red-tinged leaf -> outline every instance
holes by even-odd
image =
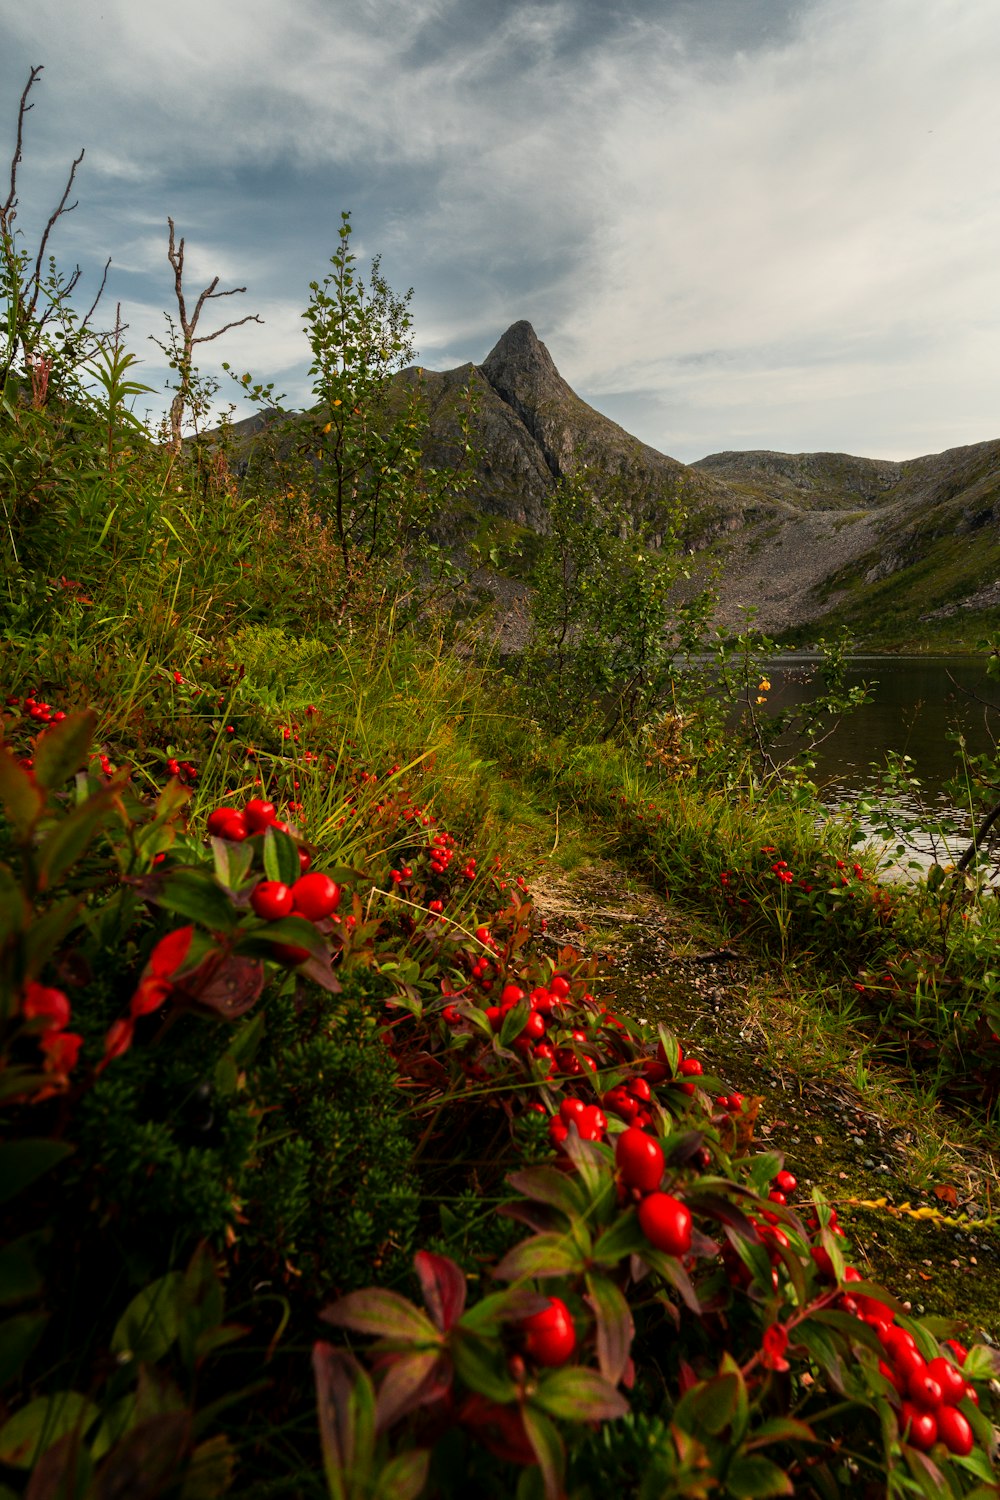
[[[774,1417],[755,1427],[751,1436],[746,1439],[743,1445],[744,1451],[748,1452],[775,1442],[797,1442],[816,1443],[821,1441],[808,1424],[797,1419],[789,1417]]]
[[[590,1255],[590,1246],[582,1247],[578,1240],[588,1238],[583,1227],[578,1226],[576,1241],[568,1235],[551,1233],[537,1235],[512,1248],[493,1272],[498,1280],[514,1280],[526,1277],[544,1278],[578,1273],[584,1270]]]
[[[617,1386],[623,1379],[629,1362],[634,1326],[628,1302],[618,1285],[608,1278],[591,1272],[587,1276],[588,1302],[595,1316],[597,1355],[601,1373],[612,1386]]]
[[[465,1275],[455,1263],[444,1256],[421,1250],[416,1253],[414,1262],[422,1287],[424,1300],[440,1332],[447,1332],[461,1317],[466,1305],[467,1285]]]
[[[507,1182],[515,1191],[530,1199],[550,1205],[560,1210],[571,1218],[586,1211],[586,1199],[577,1182],[570,1176],[551,1165],[542,1165],[508,1174]]]
[[[379,1433],[387,1431],[400,1417],[441,1396],[450,1386],[451,1367],[449,1362],[434,1349],[398,1356],[388,1365],[378,1390],[376,1401],[376,1428]]]
[[[626,1399],[611,1383],[595,1370],[579,1367],[572,1367],[545,1373],[539,1380],[530,1402],[554,1417],[574,1421],[596,1421],[619,1418],[630,1410]]]
[[[375,1399],[371,1381],[352,1355],[319,1341],[313,1348],[313,1366],[324,1468],[331,1500],[345,1500],[356,1494],[355,1481],[370,1476],[375,1446]]]
[[[748,1216],[727,1199],[717,1194],[703,1193],[690,1196],[685,1200],[693,1215],[702,1215],[713,1218],[752,1244],[757,1245],[762,1243],[757,1228]]]
[[[653,1269],[677,1291],[690,1311],[700,1316],[702,1311],[695,1289],[685,1269],[677,1258],[655,1249],[647,1244],[646,1248],[642,1251],[642,1257]]]
[[[337,1326],[348,1327],[358,1332],[395,1340],[437,1346],[441,1343],[440,1334],[426,1314],[411,1302],[394,1292],[381,1288],[370,1288],[346,1295],[320,1313],[324,1320]]]
[[[170,1481],[184,1471],[191,1434],[192,1418],[188,1411],[159,1414],[132,1427],[119,1441],[101,1465],[93,1491],[95,1500],[114,1500],[123,1495],[161,1495]]]
[[[333,969],[328,951],[320,955],[311,955],[305,962],[298,966],[297,972],[304,977],[309,979],[327,992],[333,994],[340,993],[342,986]]]
[[[733,1500],[770,1500],[774,1497],[794,1495],[794,1486],[788,1474],[771,1460],[758,1456],[736,1455],[726,1470],[726,1487]]]
[[[7,818],[21,837],[25,838],[30,834],[45,804],[44,793],[31,776],[4,748],[0,747],[0,800]]]
[[[951,1487],[938,1467],[926,1454],[906,1443],[903,1447],[903,1455],[910,1468],[911,1474],[927,1500],[936,1500],[948,1494]]]
[[[431,1455],[430,1450],[416,1449],[397,1455],[384,1466],[379,1477],[379,1493],[396,1500],[416,1500],[423,1490],[427,1479]]]
[[[77,1432],[67,1434],[44,1453],[33,1469],[23,1500],[74,1500],[93,1491],[89,1488],[93,1477],[93,1462]]]
[[[37,739],[33,755],[35,779],[44,790],[56,790],[74,775],[86,762],[97,717],[92,709],[70,714],[63,720],[44,731]]]
[[[526,1435],[540,1467],[544,1483],[546,1500],[562,1500],[565,1457],[562,1441],[557,1430],[549,1418],[534,1406],[526,1405],[521,1412]]]
[[[190,996],[199,1008],[207,1010],[225,1020],[234,1021],[246,1014],[256,1003],[263,991],[265,980],[265,970],[262,962],[245,957],[230,955],[214,962],[211,958],[197,971],[185,979],[180,993]]]
[[[565,1217],[547,1205],[525,1202],[515,1202],[500,1205],[497,1210],[498,1214],[524,1224],[537,1233],[558,1232],[565,1224]]]

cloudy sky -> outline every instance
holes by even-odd
[[[54,247],[64,265],[82,264],[84,295],[110,254],[109,308],[119,299],[150,383],[165,373],[150,334],[161,330],[173,287],[165,250],[168,213],[186,239],[190,287],[247,285],[247,295],[215,304],[221,320],[255,311],[265,319],[206,347],[204,369],[226,358],[304,404],[309,394],[301,310],[333,251],[341,210],[351,210],[358,256],[377,254],[394,289],[411,287],[419,362],[439,370],[482,359],[511,321],[529,318],[566,379],[586,400],[656,447],[686,461],[723,449],[833,450],[897,459],[1000,436],[1000,6],[992,0],[370,0],[0,0],[0,164],[12,150],[18,99],[32,63],[45,64],[26,131],[18,220],[30,241],[58,197],[69,160],[84,145],[76,211],[60,225]]]

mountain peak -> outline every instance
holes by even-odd
[[[503,393],[515,390],[525,377],[560,378],[546,347],[538,338],[531,323],[526,320],[519,320],[511,325],[498,341],[481,366],[481,370],[494,388]]]

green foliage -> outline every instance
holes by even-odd
[[[251,1089],[254,1105],[266,1122],[253,1170],[246,1183],[246,1207],[251,1233],[267,1256],[292,1263],[310,1295],[362,1285],[375,1268],[390,1275],[396,1256],[409,1253],[415,1229],[418,1194],[410,1169],[413,1144],[396,1107],[396,1071],[378,1033],[377,1017],[363,997],[365,986],[359,972],[333,1005],[320,991],[306,998],[279,997],[269,1008],[266,1039],[258,1057]]]
[[[583,467],[558,482],[549,503],[549,525],[530,576],[533,637],[519,665],[526,704],[547,728],[594,730],[599,734],[635,733],[649,715],[673,697],[679,659],[700,643],[711,602],[709,593],[685,594],[681,587],[686,577],[672,534],[658,536],[654,548],[649,527],[632,520],[621,496],[598,494],[595,474]]]

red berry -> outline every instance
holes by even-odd
[[[214,810],[209,815],[207,822],[207,830],[210,836],[222,837],[224,824],[232,815],[242,817],[235,808],[222,807]]]
[[[790,1172],[786,1170],[780,1170],[774,1179],[776,1188],[784,1194],[791,1194],[795,1192],[798,1185],[796,1177]]]
[[[633,1126],[618,1135],[615,1145],[616,1164],[623,1180],[627,1185],[645,1192],[650,1192],[658,1188],[664,1172],[664,1156],[658,1140]]]
[[[546,1033],[546,1027],[544,1017],[537,1012],[530,1012],[526,1019],[523,1031],[525,1036],[534,1041],[540,1040]]]
[[[244,816],[252,832],[257,833],[261,832],[276,821],[276,808],[274,803],[257,798],[249,800],[244,809]]]
[[[219,821],[216,830],[211,830],[224,840],[235,842],[241,842],[247,838],[250,831],[243,813],[235,810],[227,812],[226,816]]]
[[[562,1099],[559,1106],[559,1113],[562,1119],[567,1123],[572,1119],[578,1117],[587,1107],[584,1101],[574,1096],[567,1096]]]
[[[555,1367],[564,1364],[573,1354],[576,1344],[576,1338],[572,1318],[566,1304],[559,1298],[551,1297],[548,1307],[528,1318],[521,1325],[525,1353],[537,1364],[547,1367]]]
[[[251,908],[257,916],[266,921],[275,921],[292,914],[294,900],[291,888],[282,882],[265,880],[259,883],[252,893],[250,900]]]
[[[910,1445],[922,1451],[928,1451],[937,1439],[938,1425],[934,1415],[928,1411],[923,1411],[908,1401],[903,1401],[900,1408],[900,1423],[904,1438]]]
[[[944,1356],[937,1356],[930,1361],[927,1367],[928,1374],[941,1386],[944,1404],[955,1406],[964,1398],[966,1381],[956,1366]]]
[[[317,921],[329,916],[336,910],[341,898],[341,888],[327,875],[317,872],[311,872],[300,877],[291,888],[296,912],[313,921]]]
[[[952,1406],[945,1405],[936,1412],[938,1438],[942,1441],[951,1453],[960,1456],[967,1456],[971,1452],[974,1440],[972,1427],[965,1415]]]
[[[926,1411],[935,1411],[942,1403],[943,1395],[942,1386],[930,1375],[928,1367],[911,1370],[906,1377],[907,1390],[913,1403]]]
[[[570,985],[568,980],[564,977],[559,975],[554,975],[548,986],[551,995],[561,1001],[570,995]]]
[[[646,1237],[654,1247],[674,1256],[680,1256],[690,1251],[692,1235],[692,1220],[690,1210],[677,1199],[668,1194],[660,1192],[652,1192],[639,1203],[638,1214],[640,1226]]]

